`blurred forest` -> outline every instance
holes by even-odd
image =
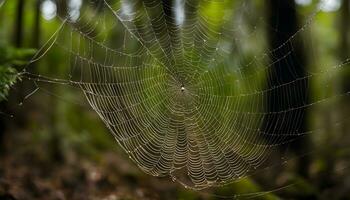
[[[119,146],[106,126],[87,102],[82,92],[61,80],[68,80],[73,64],[68,62],[69,53],[53,48],[37,62],[29,62],[39,50],[44,53],[47,43],[56,31],[61,30],[62,37],[59,42],[65,44],[65,37],[72,33],[60,28],[67,15],[70,21],[77,21],[74,26],[92,36],[107,27],[114,27],[109,36],[113,47],[117,48],[125,44],[124,29],[114,24],[115,18],[109,19],[102,7],[104,0],[0,0],[0,200],[21,199],[100,199],[108,200],[127,199],[222,199],[246,198],[261,199],[350,199],[350,122],[348,118],[350,111],[350,95],[334,100],[328,100],[323,104],[303,109],[298,128],[286,122],[280,130],[294,129],[303,132],[311,130],[314,134],[309,134],[288,145],[284,145],[279,151],[288,153],[271,155],[271,159],[278,157],[277,161],[257,173],[227,186],[200,191],[188,190],[168,177],[162,178],[153,177],[144,173],[133,163]],[[292,62],[297,77],[307,77],[306,71],[311,73],[335,66],[343,66],[343,70],[326,74],[306,83],[299,84],[285,96],[276,89],[268,98],[269,103],[264,112],[272,112],[291,107],[300,107],[300,101],[316,102],[319,97],[331,97],[337,94],[350,94],[350,72],[349,68],[350,48],[350,0],[252,0],[250,1],[232,1],[231,6],[246,18],[238,19],[239,26],[237,34],[231,38],[236,41],[242,52],[237,55],[245,64],[263,52],[277,48],[275,58],[282,58],[292,49],[295,56],[291,59],[283,59],[277,64],[272,62],[273,76],[269,77],[270,87],[294,80],[285,69],[279,69],[278,65],[288,65]],[[104,19],[103,25],[91,31],[80,16],[88,15],[92,8],[97,10],[98,19]],[[22,76],[24,69],[33,74],[54,77],[48,81],[33,81],[32,76]],[[298,38],[291,47],[278,49],[279,46],[296,34]],[[262,130],[268,130],[280,120],[276,118],[263,125]],[[281,98],[286,99],[291,96],[297,97],[288,99],[288,105],[276,104],[274,99]],[[161,1],[167,9],[177,0]],[[293,116],[286,116],[286,121],[291,121]],[[238,64],[232,59],[231,65]],[[317,8],[321,10],[314,15]],[[274,163],[279,166],[273,169]],[[327,88],[323,83],[327,81]]]

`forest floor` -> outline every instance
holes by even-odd
[[[133,199],[174,199],[178,198],[179,190],[179,186],[170,181],[169,178],[158,178],[152,177],[143,173],[132,163],[119,155],[118,152],[104,152],[98,160],[78,156],[72,151],[67,158],[54,158],[48,149],[50,149],[48,145],[30,145],[30,134],[22,132],[6,134],[6,144],[0,158],[0,199],[32,199],[45,200],[49,199],[62,200],[66,199],[75,200],[95,199],[110,200]]]

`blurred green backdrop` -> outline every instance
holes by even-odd
[[[27,63],[60,27],[64,18],[68,15],[71,20],[80,20],[75,25],[80,31],[85,31],[97,40],[108,38],[108,43],[114,48],[119,48],[125,45],[124,30],[109,13],[98,7],[105,2],[98,0],[0,0],[0,134],[0,199],[206,199],[221,199],[217,194],[240,198],[254,197],[260,199],[350,199],[350,174],[347,168],[350,161],[350,151],[349,122],[350,104],[349,97],[334,100],[328,100],[322,105],[313,107],[302,120],[305,129],[318,133],[305,136],[300,143],[290,146],[287,155],[292,157],[284,166],[284,159],[278,153],[277,167],[265,168],[252,176],[225,187],[199,192],[188,190],[166,178],[155,178],[141,172],[128,158],[118,146],[115,140],[98,116],[89,106],[82,92],[66,84],[37,82],[19,74],[24,68],[32,73],[59,79],[68,80],[72,70],[72,65],[69,52],[54,48],[38,62]],[[349,69],[350,47],[350,8],[348,0],[294,0],[253,0],[251,1],[233,1],[228,3],[237,14],[236,20],[237,30],[233,36],[237,50],[227,65],[247,65],[254,57],[277,47],[305,25],[307,30],[296,34],[301,43],[296,45],[294,51],[299,53],[294,66],[305,67],[309,73],[325,70],[333,66],[345,65],[343,70],[318,76],[310,81],[310,102],[340,94],[350,93],[350,73]],[[76,33],[63,28],[60,32],[59,44],[70,43]],[[96,13],[96,20],[103,20],[96,28],[97,35],[86,25]],[[203,8],[202,12],[214,19],[222,14],[209,6]],[[129,38],[127,42],[130,49],[139,49],[137,42]],[[262,88],[266,76],[260,76]],[[278,108],[272,106],[266,109],[273,110]],[[283,14],[275,11],[285,9]],[[314,17],[316,8],[321,8]],[[258,195],[255,192],[267,192]],[[277,59],[283,55],[276,54]]]

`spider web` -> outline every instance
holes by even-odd
[[[307,72],[302,77],[294,68],[293,57],[297,56],[294,52],[293,42],[309,27],[310,20],[283,44],[271,51],[266,50],[264,42],[254,29],[260,28],[254,26],[252,31],[241,26],[246,16],[244,2],[239,6],[232,6],[238,2],[224,1],[175,1],[174,5],[164,6],[161,0],[139,1],[104,1],[85,1],[82,14],[77,20],[71,16],[61,18],[61,25],[31,62],[36,62],[54,49],[64,52],[71,67],[69,77],[59,79],[24,71],[22,75],[36,82],[48,82],[72,85],[81,89],[89,103],[113,134],[118,143],[141,170],[154,176],[169,176],[186,187],[200,189],[227,184],[253,174],[279,146],[283,146],[315,131],[298,131],[305,109],[309,109],[320,104],[344,97],[348,92],[320,98],[308,103],[305,92],[310,93],[308,81],[340,71],[349,61],[315,72]],[[266,78],[275,64],[281,62],[285,63],[289,74],[295,79],[267,87],[270,80]],[[281,97],[275,99],[275,104],[287,105],[290,99],[297,97],[302,100],[296,105],[292,104],[272,112],[267,112],[268,96],[273,92],[281,92]],[[243,46],[248,42],[256,42],[255,55],[248,57],[249,51]],[[283,55],[275,56],[275,52],[282,48],[287,49]],[[306,90],[298,90],[301,84]],[[283,128],[286,123],[290,129]],[[116,48],[115,43],[122,44]]]

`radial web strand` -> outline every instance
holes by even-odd
[[[271,154],[279,148],[316,131],[299,129],[304,112],[317,106],[347,96],[348,92],[323,97],[310,101],[306,99],[274,111],[265,111],[269,103],[268,96],[276,91],[284,97],[275,99],[275,104],[288,105],[289,100],[298,97],[305,98],[310,91],[309,82],[342,70],[350,60],[315,72],[305,71],[306,75],[300,76],[294,67],[293,57],[297,56],[294,51],[294,41],[300,39],[309,27],[314,15],[290,38],[275,49],[267,50],[266,43],[257,30],[263,27],[263,19],[257,19],[257,25],[252,27],[245,26],[247,14],[244,1],[221,1],[177,0],[170,5],[161,0],[137,1],[92,0],[84,2],[79,19],[60,16],[61,26],[33,59],[33,62],[41,59],[54,50],[60,51],[67,56],[70,67],[69,74],[62,78],[53,78],[31,73],[29,68],[22,72],[23,76],[36,82],[51,82],[71,85],[80,89],[84,94],[88,102],[110,130],[119,144],[142,171],[155,176],[168,176],[189,188],[200,189],[227,184],[250,175],[260,168]],[[288,64],[284,66],[293,80],[268,87],[273,66],[282,62]],[[249,42],[259,46],[252,50],[246,47]],[[275,52],[285,48],[284,55],[276,56]],[[299,91],[300,85],[308,89]],[[290,129],[283,128],[287,124]]]

